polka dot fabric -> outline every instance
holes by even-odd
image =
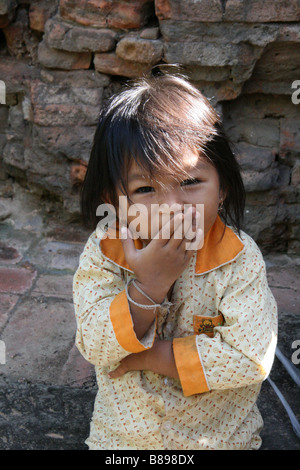
[[[262,443],[259,434],[263,424],[256,402],[262,382],[268,375],[274,359],[277,333],[277,307],[273,296],[268,286],[263,258],[255,242],[242,231],[241,238],[244,247],[235,258],[202,274],[195,273],[195,256],[176,282],[173,291],[171,308],[159,311],[156,319],[143,339],[134,345],[141,350],[151,347],[155,338],[179,341],[182,345],[193,344],[193,350],[182,358],[179,374],[180,380],[171,379],[148,371],[132,371],[115,380],[108,379],[108,372],[115,369],[121,359],[132,352],[122,347],[119,341],[124,320],[124,330],[132,335],[133,327],[125,317],[129,310],[124,301],[125,281],[135,276],[131,271],[118,265],[102,253],[95,231],[90,237],[83,251],[73,284],[75,314],[77,322],[76,345],[83,356],[95,366],[99,391],[96,398],[89,437],[86,442],[90,449],[156,450],[258,449]],[[197,371],[191,367],[196,358],[203,373],[205,387],[197,382]],[[119,319],[112,321],[113,305],[119,306]],[[185,385],[193,375],[193,388],[188,388],[192,393],[185,394]],[[201,325],[201,332],[195,330],[195,325]],[[122,300],[116,304],[116,296]],[[119,321],[117,333],[115,321]]]

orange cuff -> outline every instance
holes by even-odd
[[[196,335],[179,338],[175,338],[173,341],[173,349],[176,365],[183,391],[184,396],[188,396],[201,393],[208,392],[209,388],[196,344]]]
[[[115,297],[110,306],[110,317],[116,338],[120,345],[127,351],[133,353],[137,353],[143,351],[147,349],[138,339],[134,331],[132,318],[130,312],[125,290],[124,290]]]

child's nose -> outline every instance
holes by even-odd
[[[184,210],[184,206],[183,193],[180,189],[178,190],[177,188],[164,192],[162,195],[160,203],[162,204],[166,204],[171,207],[171,206],[175,206],[178,207],[178,212],[180,207],[182,211]]]

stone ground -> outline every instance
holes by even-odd
[[[68,220],[58,213],[55,204],[47,200],[37,203],[34,195],[8,180],[0,182],[0,390],[0,450],[87,450],[84,441],[88,434],[96,388],[93,368],[79,354],[74,346],[75,322],[72,301],[72,278],[85,242],[89,234],[75,221]],[[282,254],[265,257],[270,286],[278,302],[279,312],[279,348],[290,360],[293,353],[299,361],[300,355],[292,346],[293,342],[300,339],[299,322],[300,260]],[[287,414],[269,383],[265,380],[259,400],[259,406],[265,422],[262,450],[300,450],[300,441],[294,433]],[[272,378],[290,404],[295,414],[300,418],[299,389],[276,357],[271,374]]]

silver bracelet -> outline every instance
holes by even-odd
[[[173,304],[166,299],[160,304],[155,303],[142,289],[138,287],[133,278],[130,281],[126,283],[125,288],[126,294],[128,301],[141,308],[144,309],[152,310],[158,308],[164,307],[168,307],[172,305]],[[142,304],[138,303],[131,298],[128,291],[128,288],[131,283],[134,285],[137,290],[149,300],[152,302],[152,305]]]
[[[155,302],[136,284],[136,280],[134,279],[132,279],[132,283],[139,292],[143,295],[155,305],[159,305],[161,307],[168,307],[172,305],[172,303],[168,301],[167,296],[161,304],[155,304]]]
[[[155,301],[154,301],[136,284],[135,279],[132,279],[132,282],[131,282],[140,293],[155,305]]]

